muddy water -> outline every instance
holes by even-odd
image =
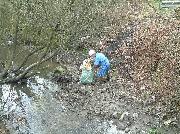
[[[6,122],[11,134],[96,134],[94,133],[114,134],[121,133],[116,130],[116,126],[112,125],[112,122],[96,120],[87,120],[84,116],[74,112],[70,111],[64,107],[62,103],[53,98],[53,93],[56,91],[61,90],[58,85],[46,79],[37,76],[28,80],[28,84],[22,85],[2,85],[1,88],[2,92],[1,97],[1,114]]]

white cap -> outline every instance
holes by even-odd
[[[91,56],[96,53],[95,50],[91,49],[89,52],[89,56]]]

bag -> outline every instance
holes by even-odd
[[[93,82],[93,76],[94,78],[93,73],[93,71],[92,70],[88,70],[84,68],[83,67],[82,72],[80,79],[80,82],[83,84],[89,84]]]
[[[80,69],[82,69],[82,73],[80,78],[80,82],[83,84],[89,84],[93,82],[93,78],[94,76],[93,75],[93,71],[91,67],[90,61],[91,60],[87,59],[83,61],[83,65],[81,65]]]

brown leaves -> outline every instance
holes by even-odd
[[[179,48],[180,49],[179,42],[177,41],[179,30],[178,26],[179,22],[171,18],[160,16],[159,17],[155,15],[155,17],[152,17],[141,20],[138,20],[139,22],[134,21],[133,24],[129,24],[121,27],[121,32],[118,34],[117,39],[119,42],[119,48],[116,49],[114,55],[111,55],[111,58],[118,58],[122,61],[118,67],[121,73],[120,76],[126,76],[121,72],[125,72],[132,78],[136,88],[138,89],[133,89],[138,92],[142,85],[147,85],[150,90],[155,93],[159,93],[164,97],[170,97],[176,92],[172,92],[175,87],[176,87],[177,83],[177,74],[176,74],[178,66],[177,61],[180,54]],[[108,46],[104,43],[103,43],[103,49]],[[145,88],[141,93],[145,93],[147,89]]]

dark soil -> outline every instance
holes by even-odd
[[[165,109],[161,109],[158,105],[158,100],[153,95],[148,97],[144,101],[142,98],[143,94],[139,95],[140,94],[135,94],[133,89],[134,87],[132,81],[128,81],[120,77],[118,72],[116,68],[111,68],[111,78],[109,82],[103,83],[96,83],[93,85],[83,85],[77,82],[77,80],[80,74],[77,63],[75,63],[76,55],[74,61],[73,58],[71,64],[66,64],[74,67],[69,70],[71,74],[71,78],[67,79],[72,81],[64,82],[62,77],[59,79],[56,78],[56,82],[61,85],[62,89],[54,93],[54,97],[58,100],[64,103],[66,107],[70,110],[82,115],[90,119],[99,118],[108,120],[112,120],[115,125],[116,125],[118,129],[130,134],[135,134],[137,133],[142,134],[146,134],[153,129],[157,129],[157,131],[166,134],[178,134],[180,130],[180,126],[178,124],[178,120],[174,120],[174,125],[170,125],[172,122],[168,124],[164,125],[164,122],[170,119],[163,120],[163,113]]]

